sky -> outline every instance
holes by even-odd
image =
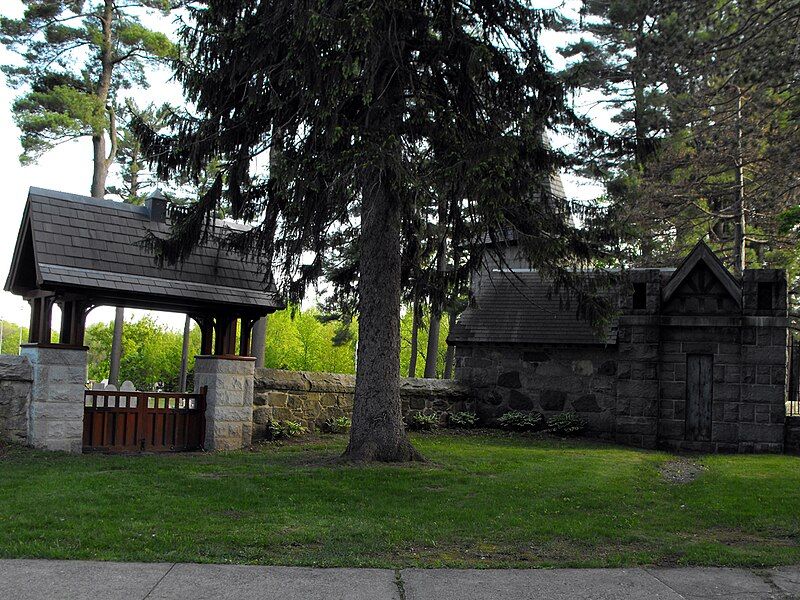
[[[92,170],[91,158],[92,152],[90,138],[83,138],[58,146],[41,157],[36,164],[23,167],[18,160],[21,150],[19,139],[20,131],[14,124],[11,111],[12,102],[19,92],[8,86],[4,75],[0,74],[0,174],[5,192],[2,200],[3,217],[0,221],[0,280],[4,284],[11,262],[15,243],[29,187],[34,186],[78,194],[89,195]],[[145,105],[150,101],[182,103],[180,86],[170,79],[172,74],[164,70],[151,73],[149,90],[133,90],[138,105]],[[0,319],[27,326],[30,312],[28,304],[18,297],[0,290]],[[567,196],[576,199],[591,199],[603,192],[600,186],[566,176],[564,182]],[[149,313],[159,322],[175,330],[183,330],[184,315],[158,312],[127,310],[126,318],[136,318]],[[19,0],[3,0],[0,15],[18,19],[22,14],[24,8]],[[87,323],[111,322],[115,314],[112,307],[98,307],[89,314]],[[556,67],[560,66],[552,51],[564,42],[563,35],[547,32],[542,42],[551,52]],[[147,26],[159,29],[172,36],[173,29],[170,18],[146,21]],[[0,64],[19,60],[15,55],[0,46]],[[57,327],[61,316],[55,308],[52,323]],[[587,111],[593,105],[590,98],[581,101]],[[555,136],[552,141],[556,147],[567,142]],[[605,115],[599,115],[600,120],[606,121]]]

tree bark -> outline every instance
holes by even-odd
[[[436,313],[432,308],[430,314],[424,375],[425,378],[437,378],[438,351],[440,332],[440,327],[441,315]]]
[[[401,278],[400,203],[391,193],[391,183],[386,172],[373,170],[374,175],[363,193],[360,244],[359,313],[359,335],[354,402],[349,444],[343,455],[344,460],[359,462],[372,461],[397,462],[423,459],[410,443],[402,419],[399,381]]]
[[[441,318],[443,310],[443,306],[439,303],[435,304],[431,303],[424,378],[436,378],[437,374],[438,354],[440,331]],[[447,247],[446,236],[442,232],[442,238],[438,248],[436,265],[437,271],[437,278],[442,278],[446,265],[446,251]],[[440,201],[439,212],[439,227],[446,218],[447,205],[444,201]]]
[[[256,360],[255,364],[256,368],[264,367],[266,339],[266,335],[268,320],[268,316],[264,316],[256,321],[253,327],[252,334],[252,353]]]
[[[452,345],[448,345],[446,355],[443,378],[446,379],[450,379],[453,377],[454,357],[454,353],[455,347]],[[448,311],[448,319],[449,327],[452,331],[453,324],[456,322],[457,315],[454,311]]]
[[[416,377],[416,369],[418,350],[419,317],[419,301],[415,294],[412,310],[412,326],[410,346],[410,356],[408,374],[410,378]]]
[[[106,190],[106,184],[109,168],[106,162],[106,144],[104,134],[92,136],[93,150],[93,173],[91,185],[91,196],[97,198],[104,198]]]
[[[179,380],[179,391],[183,393],[187,391],[188,365],[188,360],[191,326],[191,317],[186,314],[183,334],[181,362]]]
[[[114,65],[113,30],[114,10],[114,0],[104,0],[103,14],[100,18],[102,25],[102,42],[100,56],[101,68],[96,90],[97,97],[107,111],[109,119],[108,130],[111,146],[110,151],[106,154],[105,128],[101,127],[92,134],[93,148],[93,174],[91,188],[91,196],[97,198],[103,198],[106,191],[106,182],[109,170],[116,154],[117,142],[116,116],[113,108],[108,103],[111,90]]]
[[[124,320],[124,308],[117,306],[115,314],[114,328],[111,352],[110,363],[109,384],[119,386],[119,376],[122,348],[122,336]]]
[[[735,171],[736,179],[736,195],[733,212],[736,220],[734,226],[733,255],[734,271],[741,276],[746,266],[746,241],[745,237],[746,225],[744,189],[743,158],[742,133],[742,94],[740,89],[736,87],[737,97],[736,134],[737,138]]]

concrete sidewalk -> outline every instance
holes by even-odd
[[[639,600],[717,599],[742,600],[800,598],[800,566],[760,570],[713,568],[677,568],[520,570],[316,569],[311,568],[155,563],[157,564],[29,560],[0,560],[0,600],[52,600],[182,600],[186,599],[349,600]]]

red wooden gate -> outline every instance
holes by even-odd
[[[203,448],[205,431],[206,387],[196,394],[93,390],[86,390],[85,395],[83,430],[83,451],[130,452],[142,451],[161,452],[198,450]]]

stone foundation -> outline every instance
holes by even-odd
[[[267,434],[267,422],[290,420],[301,424],[313,432],[323,430],[327,420],[343,416],[350,416],[352,411],[355,377],[351,375],[287,371],[272,369],[256,369],[253,416],[253,440],[264,439]],[[422,411],[452,412],[472,409],[470,389],[465,385],[449,380],[401,378],[401,396],[403,413]]]
[[[33,370],[27,356],[0,355],[0,441],[26,444],[28,435],[28,416],[33,376]]]
[[[87,347],[61,347],[57,345],[46,345],[28,344],[21,347],[21,355],[27,358],[32,368],[33,379],[28,414],[27,443],[35,448],[80,453],[82,449],[82,441],[85,385],[87,374]]]
[[[249,446],[252,438],[253,406],[254,389],[253,378],[255,363],[255,358],[242,357],[197,356],[195,360],[194,389],[199,390],[203,387],[207,388],[206,428],[205,445],[206,450],[231,450]]]

